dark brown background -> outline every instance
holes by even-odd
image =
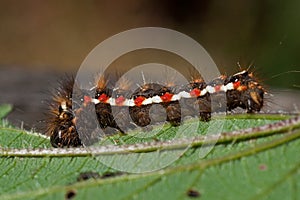
[[[9,115],[9,119],[19,127],[22,121],[27,129],[39,125],[38,120],[44,119],[42,113],[45,107],[43,99],[48,99],[51,88],[56,87],[57,79],[67,73],[75,74],[81,63],[90,51],[100,42],[113,35],[132,28],[151,26],[170,28],[181,32],[197,40],[210,54],[218,66],[221,72],[232,74],[239,70],[236,63],[240,62],[242,67],[255,66],[255,70],[273,96],[269,98],[267,109],[277,110],[298,111],[299,101],[300,73],[288,71],[299,70],[300,34],[300,2],[296,0],[285,1],[273,0],[230,0],[226,1],[212,0],[125,0],[88,0],[84,1],[58,0],[45,1],[33,0],[17,1],[0,0],[0,104],[9,103],[14,105],[14,111]],[[287,73],[273,78],[283,72]]]

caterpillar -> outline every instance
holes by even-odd
[[[96,84],[89,90],[80,89],[73,78],[67,78],[61,82],[60,86],[55,93],[50,104],[50,116],[48,117],[46,134],[50,136],[50,141],[53,147],[77,147],[83,145],[83,139],[85,145],[92,144],[100,139],[99,130],[104,130],[104,134],[111,134],[106,130],[109,128],[115,129],[122,133],[126,133],[130,129],[137,127],[145,127],[151,124],[167,121],[174,126],[179,126],[185,116],[198,116],[200,121],[209,121],[211,118],[211,113],[225,107],[225,111],[230,111],[238,107],[245,109],[247,113],[259,112],[263,106],[265,89],[257,82],[252,73],[246,69],[231,76],[222,75],[207,83],[196,77],[187,84],[179,86],[161,84],[152,82],[143,84],[133,91],[128,90],[128,81],[123,81],[123,86],[114,88],[110,87],[108,78],[102,75],[96,80]],[[80,102],[74,102],[74,99],[80,99]],[[156,106],[160,107],[157,110],[152,108]],[[212,110],[212,107],[217,107],[217,109]],[[223,100],[219,96],[224,96]]]

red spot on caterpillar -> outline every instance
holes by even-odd
[[[201,92],[201,90],[197,88],[194,89],[190,91],[190,95],[193,97],[197,97],[200,96]]]
[[[233,83],[234,89],[237,89],[240,85],[240,81],[235,82]]]
[[[221,89],[222,85],[217,85],[213,88],[215,88],[215,92],[219,92]]]
[[[137,106],[141,106],[143,102],[146,98],[142,96],[137,97],[134,101],[135,105]]]
[[[161,98],[163,102],[170,102],[173,96],[174,95],[168,92],[165,93],[165,94],[160,97]]]
[[[106,94],[102,93],[104,94],[101,94],[98,98],[99,101],[105,103],[109,98]]]
[[[86,104],[91,102],[92,100],[93,99],[89,96],[84,96],[84,103],[86,103]]]
[[[124,96],[121,96],[117,98],[116,99],[115,101],[117,105],[122,105],[126,99],[125,98]]]

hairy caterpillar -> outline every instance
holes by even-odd
[[[124,134],[127,130],[137,126],[142,127],[158,122],[167,121],[174,126],[180,125],[182,119],[186,116],[198,116],[200,120],[207,121],[211,119],[212,105],[217,103],[221,107],[225,107],[226,111],[230,111],[238,107],[245,109],[247,113],[259,112],[264,104],[264,96],[265,90],[255,79],[252,73],[245,70],[230,76],[223,75],[207,83],[200,79],[191,80],[188,84],[180,86],[167,86],[156,83],[146,83],[133,91],[129,91],[126,82],[122,87],[112,88],[108,86],[108,79],[104,76],[100,76],[90,91],[80,90],[72,78],[68,78],[62,82],[60,87],[56,92],[50,105],[50,115],[47,126],[47,134],[50,135],[51,143],[54,147],[76,147],[82,145],[82,140],[86,138],[92,143],[98,140],[97,130],[104,130],[109,127],[116,129]],[[225,102],[215,102],[219,95],[225,96]],[[90,118],[92,111],[96,114],[97,123]],[[74,98],[73,94],[77,95],[81,102],[71,102]],[[160,109],[152,109],[154,106],[160,106]],[[84,133],[80,136],[78,132]],[[154,114],[150,112],[154,110]]]

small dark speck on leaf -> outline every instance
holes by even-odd
[[[197,190],[193,189],[189,189],[186,193],[188,197],[195,198],[202,196],[201,195]]]
[[[66,200],[70,200],[74,198],[76,195],[76,191],[72,190],[68,190],[66,193],[65,198]]]
[[[106,172],[108,173],[104,173],[101,177],[102,179],[109,178],[122,175],[125,173],[122,172]]]
[[[260,163],[259,168],[261,171],[266,171],[268,169],[267,165],[263,164],[261,164]]]
[[[100,176],[100,174],[96,172],[83,172],[85,173],[80,173],[78,177],[77,178],[78,183],[80,181],[85,181],[89,179],[104,179],[113,177],[122,175],[125,173],[119,172],[107,172]]]
[[[80,173],[78,177],[77,176],[77,181],[83,181],[93,178],[93,179],[97,179],[101,177],[100,176],[99,173],[93,172],[83,172],[85,173]]]

